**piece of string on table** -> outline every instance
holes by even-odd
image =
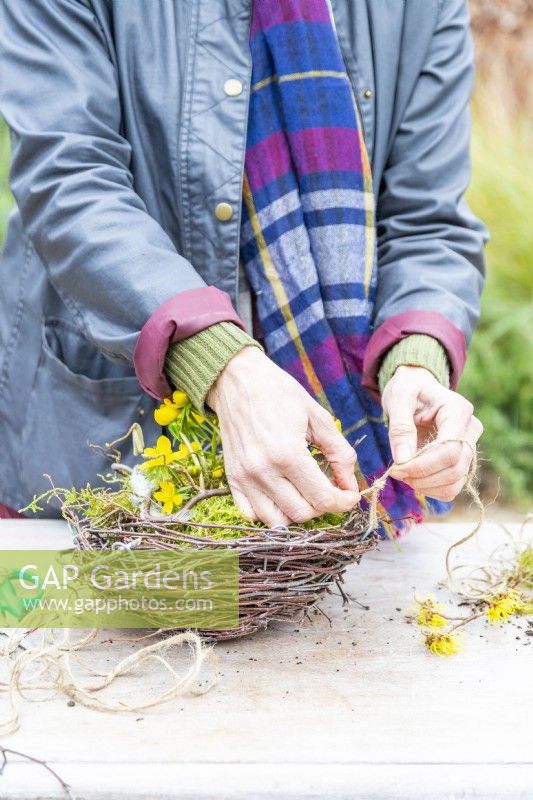
[[[44,629],[38,644],[18,652],[27,631],[15,631],[7,640],[1,653],[4,658],[8,673],[7,678],[0,681],[0,694],[8,695],[9,713],[5,720],[0,720],[0,735],[5,736],[16,731],[20,727],[21,719],[19,704],[20,699],[43,700],[28,696],[28,692],[43,691],[52,693],[61,692],[74,702],[96,711],[115,712],[125,711],[134,712],[143,711],[185,695],[201,695],[210,690],[219,680],[217,657],[210,646],[206,646],[195,632],[188,631],[168,636],[146,646],[122,659],[108,671],[101,671],[79,659],[78,652],[97,637],[97,630],[93,630],[76,641],[72,639],[72,632],[68,628],[59,635],[55,629]],[[98,695],[119,678],[133,672],[149,662],[155,662],[172,676],[171,684],[158,693],[141,702],[136,703],[123,700],[109,701]],[[181,675],[172,663],[172,652],[187,644],[190,649],[190,659],[188,669]],[[84,681],[73,673],[73,661],[81,665],[92,681]],[[200,684],[201,673],[206,665],[210,671],[205,683]]]

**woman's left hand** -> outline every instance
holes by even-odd
[[[473,415],[473,405],[459,394],[442,386],[431,372],[422,367],[400,366],[386,385],[382,397],[382,405],[389,418],[389,437],[394,460],[397,465],[391,473],[393,477],[405,482],[418,492],[440,500],[451,501],[458,495],[464,485],[473,456],[473,450],[483,431],[482,423]],[[417,450],[433,438],[443,443],[412,459]],[[469,445],[452,440],[466,439]]]

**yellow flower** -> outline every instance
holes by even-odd
[[[442,606],[434,601],[433,597],[429,596],[421,600],[417,600],[419,607],[418,613],[416,619],[417,623],[421,626],[433,629],[445,628],[448,623],[442,614]]]
[[[143,452],[143,457],[150,460],[140,466],[142,469],[149,470],[159,467],[166,466],[183,458],[184,456],[183,452],[180,453],[181,445],[178,452],[173,452],[170,439],[163,435],[157,438],[156,446],[145,448]]]
[[[178,411],[171,401],[167,397],[158,408],[154,410],[154,419],[157,424],[163,427],[168,425],[176,420],[178,415]]]
[[[182,391],[176,390],[173,393],[171,398],[165,398],[160,406],[154,410],[154,418],[157,424],[162,426],[166,426],[175,421],[178,417],[181,410],[185,407],[189,400],[188,396]]]
[[[206,421],[206,417],[192,410],[191,414],[194,419],[200,424]]]
[[[341,420],[336,417],[334,417],[334,421],[335,425],[340,433],[342,433],[342,425]]]
[[[444,617],[439,614],[435,613],[431,613],[426,611],[420,611],[420,612],[417,618],[417,621],[419,625],[427,627],[434,630],[443,628],[447,626],[447,621]]]
[[[461,649],[459,638],[459,634],[449,633],[435,633],[429,632],[425,638],[425,646],[434,654],[442,656],[447,656],[456,655]]]
[[[166,514],[171,514],[174,510],[176,508],[182,505],[183,499],[172,482],[170,481],[162,481],[159,485],[159,490],[154,493],[154,498],[161,504],[163,512]]]
[[[224,473],[224,469],[221,467],[216,467],[212,472],[212,477],[215,478],[220,478],[222,477]]]
[[[513,589],[509,589],[508,591],[499,595],[492,599],[485,613],[490,623],[505,622],[511,616],[516,613],[520,613],[524,607],[524,602],[519,592]]]

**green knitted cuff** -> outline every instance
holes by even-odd
[[[446,351],[436,338],[423,334],[411,334],[392,346],[385,355],[381,364],[378,377],[380,391],[382,394],[386,385],[398,367],[403,365],[418,366],[428,369],[442,385],[449,389],[450,367]]]
[[[165,370],[170,382],[174,387],[183,391],[189,396],[194,406],[202,413],[206,413],[204,406],[206,396],[219,375],[231,358],[245,346],[250,345],[261,347],[261,345],[236,325],[230,322],[221,322],[213,325],[185,339],[170,345],[165,359]]]

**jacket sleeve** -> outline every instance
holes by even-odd
[[[164,353],[173,335],[178,338],[184,303],[173,304],[173,297],[181,298],[186,291],[208,292],[213,322],[231,320],[240,325],[227,294],[206,285],[190,263],[178,253],[169,237],[151,216],[135,190],[130,166],[130,146],[122,134],[121,105],[114,66],[101,28],[88,3],[81,0],[0,0],[0,110],[12,132],[11,186],[26,230],[55,288],[76,319],[85,336],[111,358],[131,362],[139,332],[154,312],[164,304],[169,338],[160,348]],[[188,330],[194,332],[194,310],[187,302]]]
[[[378,281],[373,334],[365,356],[363,384],[375,395],[379,396],[377,381],[380,363],[388,349],[398,341],[412,334],[424,334],[434,336],[446,350],[451,366],[450,384],[455,389],[465,363],[466,350],[479,314],[479,301],[484,279],[483,245],[486,240],[486,229],[472,214],[463,198],[470,179],[469,149],[470,125],[468,108],[473,76],[473,54],[466,0],[440,0],[440,13],[426,58],[395,134],[384,173],[377,203]]]

